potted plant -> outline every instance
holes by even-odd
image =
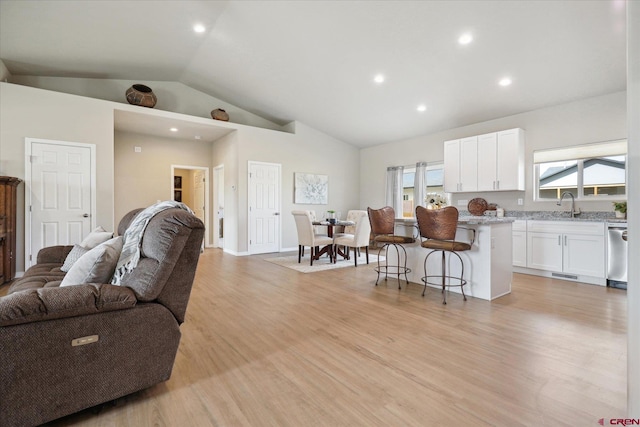
[[[616,218],[620,218],[622,219],[626,218],[627,208],[627,204],[626,200],[621,202],[613,202],[614,209],[616,217]]]

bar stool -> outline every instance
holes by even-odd
[[[458,227],[458,212],[457,208],[450,206],[439,209],[428,209],[421,206],[416,206],[416,215],[422,247],[431,250],[426,256],[424,262],[424,277],[420,280],[424,281],[423,297],[425,292],[427,284],[442,286],[443,304],[446,304],[446,287],[460,287],[465,301],[464,286],[468,283],[464,276],[464,263],[458,252],[470,250],[475,240],[475,229],[466,229],[474,232],[470,243],[455,241],[456,229],[465,227]],[[427,262],[429,257],[436,252],[441,252],[442,271],[440,275],[428,275],[427,270]],[[460,262],[461,270],[460,277],[451,276],[450,271],[447,275],[445,255],[447,252],[456,256]],[[436,283],[435,278],[441,279]]]
[[[398,288],[401,289],[400,280],[400,275],[404,273],[406,284],[409,283],[407,275],[412,270],[406,266],[407,262],[407,257],[406,250],[403,245],[415,242],[415,237],[395,235],[395,210],[388,206],[377,210],[367,208],[374,244],[382,244],[378,254],[377,266],[374,270],[378,273],[376,283],[376,287],[380,277],[380,273],[384,271],[386,282],[388,274],[396,274],[398,281]],[[389,247],[393,247],[397,255],[397,262],[393,265],[389,265]],[[385,248],[385,263],[381,266],[380,259],[380,254]],[[402,250],[404,257],[404,261],[401,265],[401,255],[400,250]]]

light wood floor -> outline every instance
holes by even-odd
[[[439,291],[430,289],[421,297],[422,287],[414,283],[399,291],[394,280],[374,287],[376,273],[370,264],[305,275],[265,261],[269,256],[234,257],[210,248],[201,258],[173,374],[169,381],[103,406],[62,419],[50,425],[63,426],[490,426],[596,425],[599,419],[626,416],[626,291],[515,274],[512,294],[491,302],[471,298],[466,302],[452,292],[443,307]]]

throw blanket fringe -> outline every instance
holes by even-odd
[[[156,214],[167,209],[174,208],[179,208],[193,214],[193,211],[187,206],[181,202],[169,201],[163,201],[148,207],[138,214],[126,230],[123,236],[123,246],[111,284],[120,285],[121,281],[125,274],[132,271],[137,265],[140,258],[140,244],[145,230],[149,222]]]

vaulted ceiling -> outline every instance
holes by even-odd
[[[281,124],[298,120],[339,139],[361,147],[403,139],[626,89],[625,0],[507,1],[165,1],[18,1],[0,0],[0,57],[12,75],[80,77],[148,81],[158,80],[177,81]],[[474,39],[464,46],[457,41],[466,32]],[[500,87],[499,80],[509,76],[513,84]],[[204,33],[193,32],[194,24],[204,25]],[[373,80],[378,74],[385,76],[381,84]]]

